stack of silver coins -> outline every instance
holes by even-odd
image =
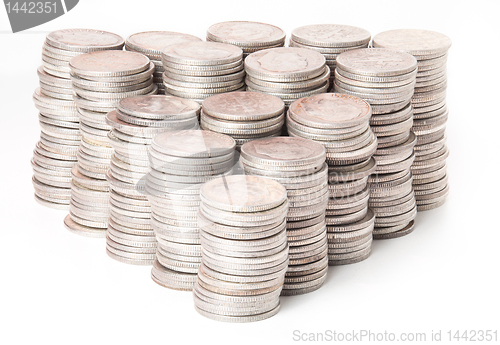
[[[68,29],[51,32],[47,35],[42,51],[42,65],[37,69],[40,85],[34,92],[33,99],[36,107],[39,111],[39,120],[41,129],[40,140],[35,149],[32,161],[33,173],[33,183],[35,191],[35,199],[40,203],[49,207],[61,209],[69,209],[69,203],[71,195],[71,169],[77,160],[76,156],[81,137],[79,129],[79,119],[76,106],[73,100],[73,92],[70,77],[69,60],[73,57],[92,51],[112,49],[121,49],[124,42],[120,36],[104,31],[85,29]]]
[[[245,143],[255,139],[278,136],[280,135],[285,121],[284,104],[280,98],[274,96],[256,92],[248,92],[238,91],[211,96],[202,102],[202,111],[200,120],[201,128],[230,136],[236,141],[236,148],[239,150],[241,146]]]
[[[364,29],[352,26],[333,24],[316,24],[299,27],[293,30],[291,34],[289,45],[291,47],[297,47],[311,49],[321,53],[326,59],[326,63],[329,67],[331,72],[330,78],[331,86],[333,85],[334,73],[336,65],[336,59],[340,53],[350,50],[368,47],[371,37],[370,33]]]
[[[206,182],[217,177],[230,174],[234,163],[235,149],[235,142],[231,137],[207,131],[195,130],[185,130],[159,134],[153,140],[149,151],[150,171],[146,178],[146,189],[151,208],[151,225],[157,237],[158,245],[156,256],[157,260],[153,265],[152,274],[152,279],[159,284],[168,288],[180,290],[192,290],[201,260],[201,248],[197,215],[200,202],[200,187]]]
[[[244,89],[243,51],[239,47],[229,44],[214,42],[188,42],[168,46],[162,52],[162,62],[164,71],[163,80],[165,87],[165,93],[176,96],[193,100],[201,103],[204,99],[216,94]]]
[[[288,251],[286,227],[286,217],[288,206],[286,189],[279,182],[260,176],[234,175],[215,179],[203,185],[200,192],[201,202],[199,210],[199,217],[202,259],[193,293],[195,308],[200,314],[212,319],[229,322],[247,322],[263,320],[276,314],[280,308],[279,298],[288,264]]]
[[[110,214],[107,231],[107,252],[110,257],[122,262],[139,265],[150,265],[154,262],[157,244],[155,234],[150,223],[151,209],[145,190],[145,177],[149,170],[148,150],[154,137],[160,133],[177,130],[198,128],[198,115],[201,107],[195,102],[171,96],[154,95],[125,98],[120,101],[116,110],[107,114],[106,121],[113,128],[108,135],[113,152],[107,178],[110,189]]]
[[[375,161],[372,157],[377,147],[377,138],[370,128],[369,121],[372,113],[369,103],[357,97],[343,94],[329,93],[301,99],[291,104],[288,113],[287,122],[289,135],[313,140],[325,146],[326,150],[326,161],[328,165],[328,186],[330,194],[326,212],[326,218],[328,242],[328,259],[330,265],[338,265],[354,263],[366,259],[371,253],[372,233],[375,219],[374,214],[368,207],[369,192],[368,177],[375,171],[376,165]]]
[[[236,45],[242,49],[244,58],[254,52],[265,49],[284,46],[286,35],[283,30],[273,25],[258,22],[240,21],[229,21],[215,24],[209,27],[206,40],[211,41]]]
[[[127,38],[125,44],[125,49],[129,51],[135,51],[145,55],[155,64],[155,70],[153,76],[153,82],[158,86],[158,94],[165,94],[165,87],[163,83],[163,74],[164,70],[162,64],[161,57],[161,53],[163,49],[171,45],[185,42],[196,41],[202,41],[198,37],[187,34],[167,31],[149,31],[133,34]]]
[[[109,184],[106,176],[113,151],[109,141],[108,133],[112,128],[106,122],[106,114],[115,109],[120,99],[136,95],[156,93],[156,87],[151,80],[154,66],[145,55],[134,52],[110,50],[87,53],[77,56],[70,61],[71,73],[74,93],[74,99],[78,109],[82,139],[77,153],[78,161],[72,171],[72,198],[70,204],[70,214],[66,217],[64,222],[67,229],[82,235],[104,237],[108,226],[109,208]],[[89,201],[76,196],[90,193],[94,198]]]
[[[280,98],[284,101],[286,106],[290,105],[296,99],[328,91],[330,74],[330,70],[326,64],[325,57],[319,53],[308,49],[289,47],[280,47],[262,50],[251,54],[245,59],[245,70],[247,74],[246,81],[248,91],[257,91],[273,95]]]
[[[377,165],[375,172],[369,179],[371,187],[369,205],[376,215],[375,228],[373,233],[374,239],[396,238],[407,234],[413,231],[416,208],[415,196],[412,187],[412,176],[410,169],[415,157],[413,151],[417,138],[411,130],[413,124],[412,107],[410,101],[413,94],[417,69],[417,60],[408,53],[386,49],[375,48],[373,49],[360,49],[343,53],[338,57],[335,84],[335,89],[340,92],[358,96],[372,104],[372,110],[378,112],[370,118],[371,129],[378,137],[378,148],[374,155]]]
[[[287,190],[289,205],[287,216],[287,236],[289,248],[289,266],[281,295],[296,295],[311,292],[320,288],[325,281],[328,267],[328,248],[325,218],[325,212],[329,196],[327,176],[328,168],[325,162],[326,154],[324,146],[311,140],[293,137],[278,137],[276,138],[254,140],[242,146],[240,159],[247,174],[252,175],[259,175],[270,178],[281,183]]]
[[[446,146],[446,135],[445,131],[448,114],[446,103],[446,93],[447,83],[446,66],[448,51],[451,46],[451,39],[443,34],[427,30],[407,29],[385,31],[373,37],[373,46],[404,51],[414,56],[418,62],[418,71],[416,77],[415,92],[411,100],[414,110],[414,121],[412,130],[417,136],[417,142],[415,148],[415,160],[412,165],[413,185],[415,192],[418,211],[429,210],[440,206],[444,203],[449,192],[446,162],[449,152]]]

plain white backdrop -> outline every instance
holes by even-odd
[[[74,9],[58,19],[24,32],[12,35],[5,11],[0,9],[0,135],[1,160],[0,303],[0,344],[168,344],[189,343],[271,344],[294,343],[294,330],[303,333],[333,331],[411,332],[433,333],[441,330],[443,343],[447,338],[447,330],[500,330],[499,304],[499,246],[500,242],[498,165],[499,153],[498,134],[500,130],[498,48],[500,2],[496,1],[259,1],[155,1],[82,0]],[[375,242],[370,259],[354,265],[330,268],[325,285],[315,293],[281,299],[282,308],[278,315],[265,321],[248,324],[226,324],[207,319],[195,313],[191,293],[168,290],[150,280],[150,267],[137,267],[116,262],[106,256],[104,239],[82,238],[65,230],[62,220],[67,212],[48,209],[36,203],[33,197],[30,161],[39,133],[37,114],[31,96],[38,83],[36,69],[41,63],[41,49],[46,33],[63,28],[93,28],[111,31],[125,37],[138,31],[165,30],[189,33],[204,38],[210,24],[228,20],[248,20],[266,22],[279,26],[289,34],[295,27],[317,23],[349,24],[367,29],[374,35],[385,30],[399,28],[417,28],[435,30],[448,35],[453,42],[448,61],[448,103],[450,111],[447,129],[449,149],[448,169],[451,192],[447,203],[439,209],[418,214],[415,232],[404,238]]]

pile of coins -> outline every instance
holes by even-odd
[[[154,262],[157,244],[155,234],[150,223],[151,211],[149,202],[145,192],[145,177],[149,170],[148,150],[154,137],[160,133],[177,130],[198,128],[198,116],[200,109],[199,105],[195,102],[171,96],[155,95],[129,97],[119,101],[117,109],[107,114],[105,122],[113,128],[108,135],[113,151],[111,158],[110,167],[106,176],[110,189],[110,214],[107,231],[107,254],[114,259],[122,262],[139,265],[150,265]]]
[[[375,219],[373,211],[369,210],[368,205],[370,190],[367,182],[369,175],[375,171],[376,165],[375,161],[372,157],[377,147],[377,138],[370,128],[369,123],[372,112],[369,103],[357,97],[338,93],[328,93],[300,99],[291,104],[287,116],[288,131],[290,135],[310,139],[322,144],[326,149],[326,161],[328,165],[328,186],[330,194],[326,211],[326,218],[328,242],[328,255],[329,265],[338,265],[354,263],[366,259],[371,253],[372,233]]]
[[[247,86],[247,91],[257,91],[273,95],[281,98],[288,107],[294,100],[316,94],[322,93],[327,91],[329,86],[330,70],[326,64],[325,57],[319,53],[308,49],[291,47],[280,47],[262,50],[251,54],[245,59],[245,69],[247,76],[245,81]]]
[[[284,46],[286,35],[283,30],[273,25],[263,23],[244,21],[230,21],[214,24],[208,28],[206,40],[211,41],[236,45],[242,49],[244,58],[254,52],[265,49]]]
[[[446,93],[447,83],[446,66],[448,51],[451,46],[451,40],[445,35],[433,31],[412,29],[402,29],[383,32],[375,36],[373,40],[373,46],[404,51],[414,56],[418,62],[418,71],[416,77],[415,92],[411,100],[414,110],[414,118],[413,131],[417,136],[417,142],[415,148],[415,160],[412,166],[413,182],[416,197],[417,207],[419,211],[429,210],[441,206],[445,201],[449,191],[446,169],[446,159],[449,153],[446,143],[446,136],[445,131],[448,114],[446,103]]]
[[[165,94],[165,87],[163,83],[163,69],[161,53],[163,49],[171,45],[185,42],[196,41],[202,41],[198,37],[187,34],[167,31],[148,31],[134,34],[127,38],[125,44],[125,49],[129,51],[135,51],[145,55],[155,64],[155,70],[153,74],[153,82],[158,86],[158,94]]]
[[[70,214],[66,217],[64,222],[67,229],[83,235],[104,237],[108,226],[109,208],[109,184],[106,176],[113,151],[108,136],[111,126],[106,123],[106,114],[114,110],[120,100],[130,96],[156,93],[156,87],[152,82],[153,65],[146,56],[135,52],[109,50],[88,53],[77,56],[70,61],[72,80],[74,92],[74,100],[77,106],[80,120],[80,130],[82,137],[78,151],[78,163],[72,171],[72,199],[70,205]],[[82,199],[78,200],[76,196],[91,193],[95,198],[90,202],[86,202]]]
[[[229,322],[248,322],[266,319],[276,314],[280,308],[279,296],[282,289],[288,262],[288,251],[286,227],[286,217],[288,206],[286,189],[276,181],[258,176],[235,175],[215,179],[203,185],[200,192],[201,202],[199,210],[199,217],[202,259],[193,293],[195,308],[200,314],[212,319]]]
[[[296,295],[311,292],[320,288],[325,281],[328,267],[328,248],[325,218],[325,212],[329,196],[327,177],[328,168],[325,162],[326,154],[324,146],[311,140],[291,137],[279,137],[275,138],[255,140],[242,145],[240,161],[243,165],[245,172],[251,175],[259,175],[270,178],[281,183],[287,190],[289,206],[287,217],[287,237],[289,248],[289,266],[281,295]]]
[[[289,45],[291,47],[305,48],[314,50],[322,54],[326,59],[326,63],[329,67],[331,71],[330,81],[333,86],[334,73],[336,66],[336,59],[340,53],[350,50],[368,47],[371,36],[367,30],[353,26],[333,24],[315,24],[300,27],[293,30],[291,34]]]
[[[81,137],[79,129],[79,118],[76,106],[73,100],[73,91],[70,76],[69,62],[71,58],[91,51],[114,49],[121,49],[124,42],[120,36],[108,32],[86,29],[68,29],[51,32],[47,35],[42,51],[42,65],[37,70],[40,86],[35,91],[33,97],[35,105],[39,112],[39,120],[41,129],[40,140],[35,149],[32,162],[35,199],[40,203],[49,207],[61,209],[68,209],[71,195],[71,170],[77,159],[77,152]]]
[[[410,101],[413,94],[417,69],[417,60],[410,54],[403,52],[379,48],[361,49],[343,53],[337,59],[338,63],[336,73],[335,87],[336,91],[358,96],[372,104],[372,111],[377,113],[370,118],[371,129],[378,137],[378,148],[374,155],[377,165],[375,172],[369,179],[371,186],[369,205],[376,215],[375,226],[373,234],[375,239],[393,238],[405,235],[413,231],[414,221],[416,214],[416,206],[414,193],[412,187],[412,176],[410,169],[415,157],[413,151],[417,138],[411,130],[413,123],[413,109]]]
[[[244,89],[243,52],[239,47],[229,44],[214,42],[188,42],[168,46],[162,52],[162,62],[164,71],[163,78],[166,93],[176,96],[193,100],[201,103],[204,99],[216,94]]]
[[[152,274],[152,279],[159,284],[172,289],[183,290],[192,290],[201,260],[201,246],[197,216],[200,203],[200,188],[204,183],[222,175],[230,174],[234,163],[235,147],[235,142],[231,137],[207,131],[195,130],[185,130],[159,134],[153,139],[149,152],[150,170],[146,179],[146,189],[151,207],[151,225],[157,237],[158,245],[156,256],[157,260],[153,265]]]
[[[200,120],[201,128],[230,136],[236,141],[236,148],[239,150],[241,146],[245,143],[255,139],[278,136],[280,135],[285,121],[284,108],[284,102],[279,98],[274,96],[256,92],[246,92],[238,91],[211,96],[202,102],[202,111]]]

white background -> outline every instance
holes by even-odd
[[[11,34],[5,10],[0,9],[0,146],[1,150],[0,313],[0,344],[94,344],[109,343],[164,344],[193,343],[270,344],[293,343],[293,331],[308,332],[367,330],[374,332],[426,332],[428,341],[432,331],[442,330],[444,342],[448,330],[474,330],[499,329],[499,188],[498,184],[499,132],[498,42],[500,5],[498,1],[240,1],[114,1],[82,0],[74,9],[58,19],[22,33]],[[289,33],[296,27],[316,23],[350,24],[367,29],[374,35],[385,30],[399,28],[423,28],[446,33],[453,41],[448,62],[448,102],[450,111],[447,129],[451,153],[448,163],[451,192],[447,203],[439,209],[418,214],[415,232],[404,238],[375,242],[370,259],[354,265],[330,268],[325,285],[315,293],[282,299],[282,309],[274,318],[251,324],[226,324],[207,319],[195,313],[191,294],[161,288],[150,279],[150,268],[125,265],[106,257],[104,240],[80,237],[64,230],[63,219],[67,212],[44,208],[33,200],[30,160],[39,135],[37,115],[31,96],[38,83],[36,69],[41,63],[41,49],[46,33],[63,28],[92,28],[106,30],[126,36],[139,31],[166,30],[189,33],[204,38],[206,30],[211,24],[227,20],[251,20],[275,24]]]

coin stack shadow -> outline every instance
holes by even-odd
[[[320,288],[325,281],[328,268],[328,248],[325,218],[325,212],[329,197],[327,174],[328,168],[325,162],[326,154],[324,146],[311,140],[293,137],[279,137],[275,138],[255,140],[242,146],[240,160],[247,174],[264,176],[281,183],[287,190],[289,206],[287,217],[287,239],[289,247],[289,265],[281,295],[296,295],[311,292]]]
[[[290,37],[289,46],[309,49],[314,50],[322,54],[326,59],[326,63],[329,67],[331,72],[330,77],[330,87],[333,88],[334,73],[336,66],[336,59],[340,53],[350,50],[368,47],[371,37],[370,33],[364,29],[352,26],[333,24],[315,24],[300,27],[293,30]]]
[[[375,172],[369,177],[370,189],[370,196],[369,205],[376,215],[373,239],[386,239],[399,237],[411,233],[414,228],[414,220],[417,212],[414,192],[412,188],[412,175],[410,169],[415,157],[413,151],[417,138],[411,130],[413,122],[412,109],[410,101],[413,94],[417,69],[417,61],[412,55],[403,52],[386,49],[375,48],[373,49],[360,49],[340,54],[337,60],[335,87],[336,91],[357,96],[362,98],[371,104],[373,114],[370,120],[371,129],[378,137],[378,148],[374,155],[377,165]]]
[[[198,129],[198,115],[201,107],[195,102],[171,96],[155,95],[129,97],[119,101],[117,109],[107,114],[105,122],[113,128],[108,135],[113,151],[107,178],[110,182],[110,215],[107,228],[106,245],[107,254],[112,258],[122,262],[139,265],[152,265],[155,258],[157,243],[154,231],[150,223],[151,209],[145,190],[146,175],[149,170],[148,150],[154,137],[160,133],[185,129]]]
[[[319,53],[308,49],[289,47],[277,47],[258,51],[249,55],[245,60],[245,64],[247,91],[255,91],[270,94],[278,97],[282,99],[287,107],[295,100],[304,97],[325,92],[328,90],[329,85],[330,69],[325,65],[326,59]]]
[[[168,46],[162,51],[163,81],[165,88],[165,93],[184,98],[190,99],[201,103],[206,98],[215,94],[245,89],[244,79],[245,75],[243,67],[243,51],[238,47],[229,44],[214,42],[188,42]]]
[[[202,259],[193,291],[195,309],[202,315],[219,321],[234,322],[247,322],[263,320],[276,314],[280,308],[279,298],[288,264],[288,251],[286,227],[286,218],[288,203],[286,190],[279,182],[260,176],[234,175],[215,179],[203,185],[200,192],[201,201],[199,211],[199,217]]]
[[[160,285],[168,288],[180,290],[192,290],[201,260],[201,249],[197,217],[200,200],[199,190],[204,183],[220,176],[230,174],[234,163],[235,147],[235,142],[231,137],[207,131],[197,130],[186,130],[159,134],[153,140],[148,154],[149,158],[150,170],[146,178],[146,190],[151,207],[151,225],[156,235],[158,243],[156,258],[151,274],[153,280]]]
[[[415,159],[412,165],[413,182],[418,212],[433,209],[442,205],[446,200],[449,190],[446,160],[449,154],[446,144],[446,123],[448,116],[448,109],[446,103],[446,93],[447,83],[446,66],[448,51],[451,46],[451,39],[443,34],[434,31],[411,29],[403,29],[386,31],[376,35],[373,39],[372,46],[404,51],[414,56],[418,62],[418,71],[416,77],[415,92],[411,101],[413,106],[414,120],[412,131],[416,134]]]
[[[113,152],[108,136],[111,127],[106,122],[106,114],[114,110],[120,100],[131,96],[156,93],[156,87],[152,82],[153,65],[146,56],[135,52],[110,50],[87,53],[77,56],[70,61],[75,102],[77,106],[80,120],[80,130],[82,137],[77,155],[78,161],[72,171],[72,179],[70,209],[69,215],[63,220],[67,229],[81,235],[97,237],[105,237],[108,224],[109,212],[109,184],[114,183],[116,179],[108,180],[107,173]]]
[[[325,146],[326,152],[326,161],[328,165],[328,186],[330,195],[326,211],[326,217],[328,244],[328,255],[329,265],[340,265],[353,263],[361,261],[369,257],[371,251],[372,235],[375,217],[373,211],[368,208],[369,191],[368,178],[375,170],[376,164],[372,157],[377,147],[377,138],[370,128],[369,121],[372,113],[370,105],[360,98],[348,95],[333,93],[327,93],[297,100],[289,108],[287,118],[288,131],[290,135],[313,140]]]
[[[158,94],[165,94],[165,87],[163,83],[163,69],[161,52],[165,47],[183,42],[198,41],[203,41],[199,38],[188,34],[166,31],[148,31],[134,34],[127,38],[125,44],[125,49],[129,51],[135,51],[145,55],[155,64],[155,70],[153,74],[153,82],[158,86]]]
[[[230,21],[214,24],[208,28],[206,40],[211,41],[235,45],[239,47],[243,50],[243,58],[254,52],[265,49],[284,46],[286,35],[283,30],[273,25],[263,23],[244,21]]]
[[[71,170],[77,161],[77,151],[81,138],[77,108],[73,100],[73,93],[70,75],[69,62],[71,58],[91,51],[111,49],[122,49],[124,42],[120,36],[110,33],[96,30],[80,29],[68,29],[51,32],[47,35],[42,50],[42,65],[37,70],[40,86],[33,94],[34,103],[39,112],[39,120],[41,129],[40,140],[35,147],[31,163],[34,175],[32,180],[35,191],[35,199],[43,205],[54,208],[68,210],[71,196]]]
[[[244,143],[260,138],[280,136],[285,120],[284,109],[285,107],[283,101],[277,97],[257,92],[241,91],[226,93],[211,96],[203,101],[200,122],[202,130],[203,129],[231,136],[236,142],[236,148],[238,151]]]

